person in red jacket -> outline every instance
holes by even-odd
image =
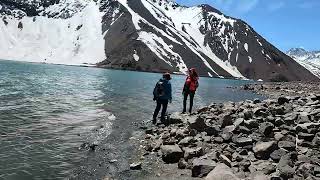
[[[183,104],[183,113],[186,113],[186,104],[188,96],[190,96],[190,104],[189,113],[193,112],[192,111],[194,96],[197,89],[199,85],[198,81],[199,79],[199,77],[194,67],[189,70],[189,75],[187,77],[183,88],[183,92],[182,93],[184,97]]]

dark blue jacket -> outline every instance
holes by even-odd
[[[159,96],[159,100],[172,100],[172,89],[170,81],[164,78],[163,78],[159,80],[159,82],[163,82],[164,91],[164,95],[160,97]]]

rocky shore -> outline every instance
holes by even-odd
[[[141,142],[140,151],[142,158],[138,158],[136,164],[132,164],[131,169],[146,169],[151,158],[157,165],[152,168],[162,168],[169,167],[175,176],[185,175],[182,179],[203,178],[208,180],[233,179],[252,179],[256,180],[273,179],[320,179],[320,131],[320,95],[314,95],[307,93],[292,93],[293,96],[280,95],[271,93],[273,98],[262,101],[258,99],[241,102],[232,102],[221,104],[214,104],[200,109],[191,115],[178,113],[174,113],[169,116],[170,126],[157,125],[147,128]],[[261,87],[267,88],[266,85],[258,84],[254,88]],[[163,177],[160,172],[157,177]],[[285,88],[281,85],[280,90]],[[279,91],[278,87],[275,92]]]

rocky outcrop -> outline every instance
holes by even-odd
[[[234,103],[214,104],[201,109],[196,113],[189,115],[176,113],[172,116],[171,121],[177,123],[166,126],[159,125],[147,131],[147,142],[144,147],[153,146],[160,140],[162,142],[160,154],[167,156],[170,155],[171,163],[176,163],[180,169],[190,169],[191,173],[193,177],[206,177],[207,180],[230,179],[262,179],[315,179],[320,178],[320,151],[318,148],[319,143],[320,117],[320,106],[319,95],[310,95],[303,96],[281,96],[276,99],[259,100]],[[214,128],[215,133],[207,133],[207,128]],[[159,151],[155,148],[147,148],[146,151]],[[163,160],[168,163],[168,158]],[[259,111],[264,113],[254,113]]]

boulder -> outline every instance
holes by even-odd
[[[167,163],[176,163],[184,156],[183,152],[178,145],[162,145],[161,147],[162,157],[163,161]]]
[[[314,138],[315,136],[316,135],[312,134],[300,132],[299,134],[298,132],[298,137],[299,139],[303,139],[303,140],[311,142]]]
[[[179,142],[178,144],[183,146],[187,146],[194,142],[195,142],[194,138],[190,136],[188,136],[184,138],[180,141]]]
[[[253,173],[251,176],[251,180],[269,180],[270,178],[261,172],[255,172],[257,173]]]
[[[203,151],[202,147],[197,147],[199,148],[186,148],[182,149],[184,150],[184,159],[189,160],[187,159],[191,159],[195,157],[199,157],[203,155]]]
[[[216,167],[216,162],[212,160],[208,159],[204,159],[198,158],[192,161],[192,177],[205,177],[211,171]]]
[[[183,120],[184,118],[182,114],[178,112],[174,112],[176,113],[171,114],[169,118],[170,125],[171,124],[178,124],[183,123]]]
[[[282,156],[277,166],[277,169],[279,173],[282,178],[287,179],[292,178],[295,173],[294,164],[294,160],[298,159],[297,158],[297,154],[295,153],[290,153],[283,156]]]
[[[267,109],[263,107],[257,107],[259,108],[255,108],[253,111],[255,116],[258,117],[267,117],[268,115]]]
[[[316,134],[312,141],[313,146],[317,146],[316,147],[320,145],[320,132]]]
[[[276,150],[270,154],[270,158],[276,162],[280,162],[279,161],[281,158],[283,156],[289,152],[285,150],[280,148],[281,149]]]
[[[229,142],[232,138],[233,134],[229,132],[225,132],[227,133],[223,133],[221,136],[224,141],[225,142]]]
[[[220,133],[220,128],[217,126],[208,126],[205,128],[205,132],[206,132],[208,136],[214,136],[218,135],[219,131]]]
[[[276,171],[276,165],[275,165],[269,161],[265,161],[259,160],[260,161],[252,162],[249,168],[250,172],[252,173],[259,172],[263,172],[265,174],[270,174]]]
[[[302,124],[298,124],[296,127],[296,131],[299,132],[306,132],[307,134],[308,130],[308,129],[317,128],[319,128],[320,127],[320,123],[304,123]]]
[[[282,148],[289,151],[295,151],[296,149],[296,144],[292,142],[288,141],[279,141],[278,143],[278,147],[281,148]]]
[[[222,120],[222,124],[221,127],[223,128],[227,126],[233,125],[233,123],[231,115],[225,115]]]
[[[179,160],[178,164],[178,168],[181,169],[186,169],[188,166],[188,164],[183,158]]]
[[[206,180],[241,180],[233,173],[231,168],[224,164],[218,164],[207,176],[205,179]]]
[[[271,141],[267,142],[259,142],[255,145],[253,149],[255,156],[259,159],[269,159],[271,153],[277,149],[278,147],[276,142],[274,141]]]
[[[249,145],[252,145],[253,141],[251,138],[243,137],[235,137],[237,138],[233,138],[233,142],[237,145],[241,147]]]
[[[278,104],[282,105],[286,103],[289,103],[289,99],[286,97],[282,97],[284,96],[278,98]]]
[[[259,130],[260,133],[267,137],[270,137],[272,134],[274,126],[272,123],[268,122],[265,122],[261,124]]]
[[[244,120],[243,118],[238,118],[238,120],[237,118],[233,124],[235,127],[236,128],[237,128],[241,125],[243,124]]]
[[[245,126],[249,129],[252,129],[260,127],[259,126],[259,122],[258,121],[254,119],[252,119],[244,121]]]
[[[244,119],[247,120],[254,118],[253,117],[253,112],[251,111],[246,110],[245,112],[244,110]]]
[[[188,117],[187,121],[190,129],[194,129],[201,132],[205,130],[207,127],[207,126],[204,119],[202,117],[198,116],[192,116]]]

